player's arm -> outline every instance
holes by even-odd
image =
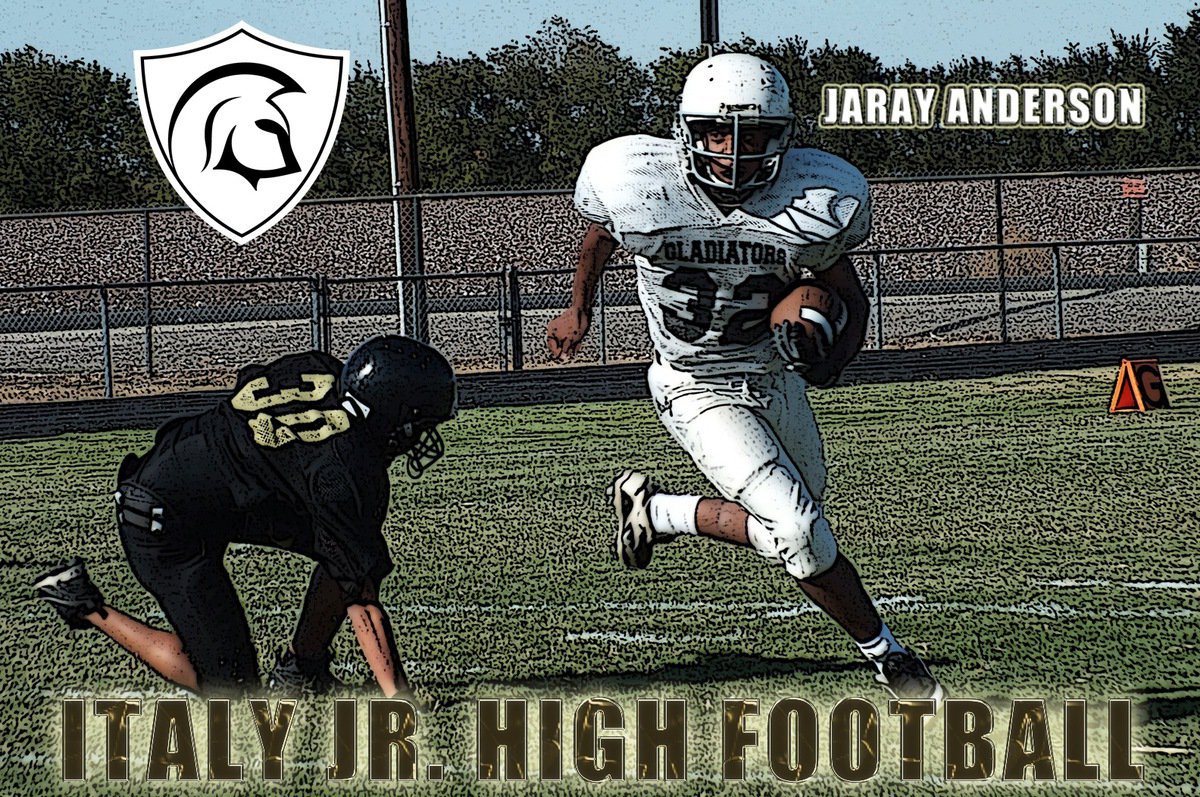
[[[551,356],[561,362],[573,357],[590,324],[593,303],[600,277],[617,244],[615,237],[603,225],[591,223],[584,236],[573,281],[571,305],[547,325],[547,342]]]
[[[357,641],[382,691],[390,697],[407,688],[387,614],[377,600],[378,586],[393,567],[379,521],[374,519],[373,500],[364,498],[345,466],[327,466],[315,472],[312,488],[314,501],[312,508],[316,530],[316,552],[340,588],[341,604],[351,623]],[[386,491],[378,500],[386,504]]]
[[[408,688],[401,666],[389,619],[382,605],[377,601],[373,590],[367,589],[346,608],[357,641],[372,672],[384,695],[390,698],[402,691],[407,692]]]
[[[814,273],[814,279],[837,294],[844,306],[847,314],[845,326],[835,338],[828,354],[824,360],[813,365],[804,376],[813,385],[824,386],[833,383],[842,371],[862,348],[865,338],[869,309],[869,304],[861,282],[849,258],[843,255],[830,268]]]
[[[399,662],[399,657],[386,612],[376,599],[377,589],[347,591],[324,564],[317,564],[293,640],[292,651],[298,658],[310,660],[322,658],[343,620],[349,617],[357,641],[384,695],[390,697],[407,688]]]

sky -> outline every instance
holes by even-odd
[[[1111,40],[1110,29],[1128,35],[1148,33],[1161,40],[1168,22],[1183,26],[1197,0],[1042,0],[967,0],[914,3],[861,0],[799,0],[765,3],[758,0],[725,0],[719,4],[721,38],[734,41],[744,34],[765,42],[797,34],[812,42],[861,47],[891,66],[909,60],[922,67],[972,54],[999,61],[1009,55],[1060,54],[1068,41],[1088,45]],[[131,72],[132,50],[168,47],[204,38],[243,20],[273,36],[310,46],[350,50],[352,59],[379,64],[379,0],[200,0],[54,0],[0,0],[0,51],[29,44],[56,55],[96,61],[119,72]],[[612,0],[582,4],[553,0],[409,0],[410,52],[416,61],[478,53],[534,33],[545,19],[558,15],[579,27],[592,27],[626,55],[647,64],[665,48],[691,47],[699,42],[699,0]]]

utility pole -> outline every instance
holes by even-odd
[[[386,0],[386,24],[389,41],[386,54],[391,78],[390,99],[395,114],[394,119],[395,134],[393,143],[399,193],[413,194],[421,190],[418,169],[417,149],[406,0]]]
[[[708,58],[713,56],[715,46],[719,44],[718,0],[701,0],[700,5],[701,31],[701,43],[706,46]]]
[[[406,0],[379,0],[385,93],[393,197],[416,194],[420,191]],[[421,276],[424,270],[420,255],[419,199],[392,201],[397,276]],[[428,331],[424,283],[420,280],[412,280],[399,285],[400,332],[427,341]]]

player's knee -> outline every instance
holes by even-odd
[[[829,524],[818,504],[806,498],[796,502],[785,512],[768,521],[751,524],[750,541],[761,554],[777,561],[796,579],[805,579],[818,575],[832,567],[837,556],[837,546]],[[762,527],[754,534],[756,525]]]
[[[821,574],[831,568],[837,559],[838,549],[829,524],[821,513],[816,520],[811,523],[805,536],[795,540],[794,545],[781,552],[781,559],[789,574],[801,581]]]

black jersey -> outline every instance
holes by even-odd
[[[153,448],[137,462],[123,467],[119,480],[137,484],[157,495],[172,516],[186,520],[177,527],[206,530],[230,540],[276,545],[322,560],[349,593],[375,586],[393,568],[381,529],[388,508],[390,484],[382,441],[372,439],[360,417],[341,403],[338,379],[342,365],[335,357],[316,351],[285,356],[270,363],[246,366],[239,372],[232,394],[201,414],[175,419],[158,430]]]

